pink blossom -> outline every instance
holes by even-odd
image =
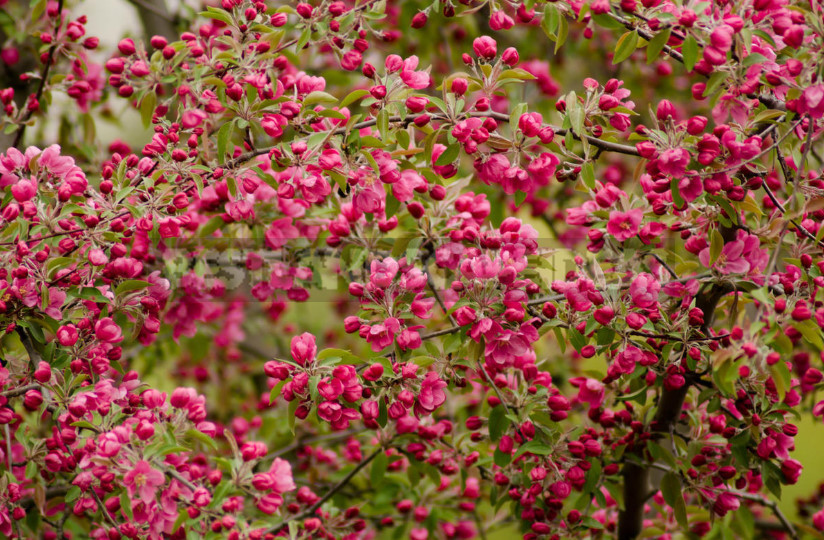
[[[284,493],[296,489],[296,486],[293,480],[291,466],[289,462],[280,458],[275,458],[268,472],[274,476],[274,481],[272,489],[278,493]]]
[[[494,58],[497,54],[497,45],[495,40],[488,36],[481,36],[473,40],[473,50],[478,57],[489,60]]]
[[[683,177],[690,160],[689,152],[683,148],[674,148],[663,151],[657,160],[658,168],[662,173],[670,175],[676,178]]]
[[[95,336],[101,341],[108,343],[119,343],[123,338],[121,329],[110,316],[105,318],[101,319],[95,324]]]
[[[127,487],[129,495],[134,499],[136,493],[140,501],[147,505],[155,501],[156,492],[159,487],[165,484],[165,478],[162,472],[152,468],[150,464],[144,460],[139,460],[134,466],[123,478],[123,483]]]
[[[638,307],[645,308],[655,307],[661,287],[659,282],[651,274],[645,273],[640,273],[631,282],[629,291],[633,304]]]
[[[403,82],[409,87],[413,89],[424,89],[431,85],[431,78],[428,71],[415,71],[418,65],[419,60],[418,57],[413,55],[403,61],[403,67],[400,75]]]
[[[445,402],[446,396],[444,389],[449,385],[433,372],[428,372],[421,384],[416,403],[416,410],[420,409],[422,412],[431,413]]]
[[[768,261],[768,255],[766,250],[760,249],[760,243],[759,238],[744,231],[738,231],[737,239],[726,243],[717,259],[711,265],[710,256],[710,247],[704,248],[699,254],[699,260],[705,266],[714,268],[725,274],[738,273],[755,273],[765,268]]]
[[[599,408],[603,402],[605,394],[605,387],[601,382],[595,379],[587,378],[579,378],[576,382],[578,383],[579,391],[577,397],[579,401],[590,404],[590,408]]]
[[[638,233],[639,227],[643,217],[643,209],[636,208],[626,212],[614,211],[610,212],[609,219],[607,226],[607,232],[615,237],[616,240],[623,242],[633,237]]]
[[[298,336],[294,336],[291,341],[291,346],[290,346],[292,358],[300,365],[306,365],[312,362],[315,358],[317,351],[317,347],[315,341],[315,336],[309,333],[304,333]]]
[[[394,317],[389,317],[384,322],[373,325],[369,328],[366,337],[366,341],[371,345],[373,352],[378,352],[382,350],[393,343],[395,336],[400,330],[400,323],[398,319]]]
[[[387,257],[381,261],[373,260],[370,267],[370,282],[375,288],[384,289],[391,285],[399,270],[399,265],[393,258]]]
[[[79,334],[76,327],[72,323],[67,325],[64,325],[58,328],[56,335],[61,346],[68,347],[72,346],[79,340]]]
[[[798,112],[801,114],[809,114],[812,118],[817,119],[824,117],[824,84],[819,84],[805,88],[801,97],[798,101],[799,103]]]

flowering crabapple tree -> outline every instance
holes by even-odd
[[[0,1],[4,149],[0,158],[0,534],[13,538],[224,538],[467,539],[519,533],[525,538],[822,538],[824,486],[799,501],[796,511],[781,502],[782,488],[822,469],[792,457],[805,418],[821,422],[824,339],[824,144],[824,8],[815,0],[404,0],[221,1],[183,2],[175,11],[158,0],[135,0],[144,24],[110,48],[87,32],[87,18],[72,0]]]

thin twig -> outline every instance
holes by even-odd
[[[672,268],[656,253],[651,253],[652,257],[656,259],[667,271],[675,280],[679,277]]]
[[[375,450],[375,451],[360,462],[340,481],[328,491],[315,503],[303,512],[287,519],[267,530],[266,533],[274,534],[278,532],[291,522],[301,520],[313,516],[318,509],[327,501],[350,482],[355,475],[365,467],[381,453],[385,451],[382,446]]]
[[[41,76],[39,84],[35,94],[35,100],[39,103],[44,92],[48,77],[54,57],[59,44],[58,34],[62,21],[63,4],[65,0],[58,0],[56,20],[53,35],[54,42],[49,49],[44,67],[41,72]],[[34,113],[34,109],[27,108],[26,112],[21,120],[11,147],[17,147],[21,143],[26,127],[26,123],[31,118]]]
[[[799,537],[792,523],[787,518],[779,508],[778,503],[760,495],[736,491],[730,492],[740,498],[754,502],[771,509],[779,520],[790,537],[794,540],[798,540]]]
[[[421,336],[421,339],[425,341],[426,340],[445,335],[451,334],[461,330],[463,328],[459,326],[455,326],[443,330],[437,331]]]
[[[528,306],[542,304],[546,302],[563,300],[565,298],[565,294],[557,294],[555,295],[545,296],[530,300],[527,303]],[[674,283],[683,283],[695,279],[702,279],[713,276],[710,272],[691,276],[674,279],[661,284],[663,286]],[[624,285],[621,285],[621,289],[625,289],[630,288],[628,284]]]
[[[627,155],[640,156],[639,152],[634,146],[624,145],[602,140],[592,136],[584,135],[584,139],[593,146],[603,150]],[[256,157],[269,153],[274,147],[265,147],[246,153],[226,162],[225,167],[230,170]],[[331,134],[338,135],[346,134],[352,131],[375,126],[377,122],[377,117],[357,123],[351,126],[342,127],[331,130]],[[492,111],[474,111],[465,116],[470,117],[491,118],[501,122],[509,122],[509,115]],[[404,117],[394,116],[388,118],[389,123],[402,123],[408,126],[418,115],[409,115]],[[565,135],[568,130],[545,123],[544,127],[549,127],[558,135]],[[449,120],[446,116],[434,115],[430,119],[439,121]],[[581,135],[573,133],[574,138],[580,139]]]
[[[266,457],[271,458],[282,456],[298,449],[305,445],[316,444],[314,443],[334,441],[347,438],[361,433],[365,431],[365,429],[358,429],[356,430],[350,430],[343,432],[326,434],[308,438],[299,439],[287,446],[278,450],[269,453]]]
[[[443,300],[437,290],[433,279],[430,273],[427,272],[427,284],[444,314],[448,317],[449,321],[454,325],[452,326],[458,326],[458,324],[454,317],[448,310]]]
[[[137,8],[145,9],[147,11],[151,12],[158,17],[174,25],[176,22],[175,18],[168,13],[149,3],[142,0],[126,0]]]
[[[4,430],[6,446],[7,462],[8,471],[11,472],[12,466],[12,458],[11,437],[9,425],[7,422],[4,426]]]
[[[18,396],[24,394],[30,390],[37,389],[41,388],[39,384],[30,384],[2,392],[0,392],[0,396],[8,398]]]
[[[170,469],[166,469],[166,473],[183,484],[188,488],[193,491],[197,489],[196,485],[182,476],[179,472],[174,469],[168,468]]]
[[[94,498],[101,510],[103,514],[105,519],[109,522],[115,527],[119,526],[111,515],[108,510],[99,497],[93,487],[90,490]]]

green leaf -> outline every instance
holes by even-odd
[[[188,512],[185,508],[180,510],[179,514],[171,530],[174,532],[178,530],[189,518]]]
[[[231,122],[227,122],[219,129],[217,137],[217,146],[218,162],[223,163],[227,148],[228,143],[232,133],[234,124]]]
[[[623,31],[625,28],[622,24],[606,14],[596,14],[591,16],[592,20],[599,26],[611,30],[619,30]]]
[[[325,118],[333,118],[341,120],[346,120],[347,116],[337,110],[333,109],[325,109],[317,112],[317,116]]]
[[[493,459],[494,463],[500,467],[506,467],[511,461],[511,454],[503,452],[500,449],[496,448],[493,455]]]
[[[560,18],[558,30],[557,37],[555,41],[555,45],[554,52],[558,54],[558,52],[565,42],[567,37],[569,28],[568,23],[566,17],[562,15]]]
[[[231,17],[229,13],[224,10],[212,7],[207,7],[207,11],[200,12],[199,15],[209,18],[219,20],[231,26],[235,24]]]
[[[520,118],[527,110],[527,103],[520,103],[514,107],[510,113],[509,123],[513,131],[518,124]]]
[[[386,404],[386,400],[380,398],[379,403],[379,415],[377,419],[378,424],[382,427],[386,426],[388,419],[388,409]]]
[[[577,329],[573,328],[567,328],[567,336],[570,342],[576,350],[580,353],[581,349],[587,344],[587,339]]]
[[[555,7],[551,4],[547,3],[544,8],[543,17],[542,16],[541,26],[546,35],[553,41],[557,41],[557,32],[560,21],[563,17]]]
[[[758,53],[750,53],[742,62],[743,67],[749,67],[757,64],[761,64],[766,63],[768,59],[764,56]]]
[[[197,441],[201,443],[206,447],[216,452],[218,448],[214,439],[202,432],[196,429],[190,429],[185,432],[185,437],[192,440]]]
[[[286,384],[287,380],[282,380],[274,386],[270,392],[270,397],[269,402],[270,406],[274,402],[277,397],[281,395],[282,388]]]
[[[713,265],[718,259],[718,258],[722,252],[724,244],[724,240],[719,230],[715,229],[712,234],[710,250],[710,264]]]
[[[679,179],[675,178],[672,178],[671,183],[671,190],[673,201],[677,209],[678,208],[682,208],[685,203],[685,201],[680,193],[679,186]]]
[[[672,31],[670,27],[667,27],[664,31],[657,33],[648,43],[646,51],[647,59],[647,63],[649,64],[659,59],[661,53],[669,39]]]
[[[100,290],[94,287],[83,287],[75,292],[74,295],[85,300],[89,300],[98,303],[108,303],[111,301],[102,294]]]
[[[453,163],[458,156],[460,152],[460,145],[456,143],[447,147],[443,152],[438,158],[435,163],[436,166],[445,166]]]
[[[437,361],[437,359],[431,356],[416,356],[408,361],[421,367],[427,367],[431,365]]]
[[[639,37],[636,31],[630,31],[632,32],[627,32],[621,36],[616,44],[613,60],[612,61],[614,66],[630,57],[637,47]]]
[[[47,0],[38,0],[34,5],[31,11],[31,20],[36,23],[41,17],[45,11],[45,9],[47,4]]]
[[[349,351],[341,349],[329,348],[320,351],[317,355],[316,358],[319,362],[327,359],[336,358],[340,359],[342,364],[356,364],[361,362],[361,358]]]
[[[367,90],[363,89],[359,89],[351,92],[340,102],[339,107],[341,108],[346,107],[351,104],[370,94]]]
[[[537,78],[530,73],[522,69],[516,68],[514,69],[509,69],[505,70],[500,74],[499,79],[506,79],[529,80],[533,80]]]
[[[527,452],[536,455],[548,455],[552,453],[552,448],[549,446],[537,440],[532,440],[523,445],[521,445],[515,454],[513,459],[516,459]]]
[[[299,405],[299,399],[294,399],[289,402],[287,416],[288,414],[288,424],[292,435],[294,436],[295,432],[295,426],[296,418],[295,413]]]
[[[819,349],[819,351],[824,350],[824,340],[822,340],[822,331],[816,323],[811,320],[807,320],[800,323],[796,323],[794,326],[803,336],[809,343]]]
[[[777,392],[779,396],[779,400],[783,401],[787,391],[789,389],[791,382],[791,375],[784,361],[780,361],[768,368],[775,384]]]
[[[65,496],[65,499],[67,503],[73,502],[75,500],[80,496],[81,492],[80,487],[72,485],[69,489]]]
[[[507,429],[509,427],[510,421],[506,416],[506,410],[502,404],[493,408],[490,414],[488,422],[488,428],[491,441],[498,441]]]
[[[681,492],[681,481],[675,473],[670,472],[666,474],[662,480],[661,485],[662,495],[669,506],[673,508],[675,515],[677,521],[681,527],[686,528],[688,524],[687,521],[686,507],[683,496]]]
[[[395,196],[388,192],[386,196],[385,211],[385,215],[387,219],[388,219],[395,215],[400,207],[400,202]],[[386,190],[390,191],[391,187]]]
[[[388,458],[385,452],[380,452],[374,459],[370,471],[371,486],[374,487],[378,486],[382,484],[388,467]]]
[[[119,296],[123,294],[148,287],[150,284],[149,282],[141,280],[126,280],[118,285],[115,290],[115,295]]]
[[[586,475],[585,482],[582,492],[585,493],[591,493],[597,486],[602,474],[602,466],[600,461],[598,459],[591,461],[591,466]]]
[[[157,96],[153,91],[149,91],[142,99],[140,105],[140,114],[144,127],[148,127],[151,123],[157,102]]]
[[[594,167],[591,161],[586,161],[583,165],[581,171],[581,177],[585,185],[589,188],[594,190],[596,186],[595,181]]]
[[[698,58],[698,45],[696,40],[692,35],[688,35],[684,41],[681,50],[685,67],[688,71],[692,71]]]
[[[304,99],[303,103],[304,107],[310,107],[317,104],[324,104],[329,105],[338,103],[338,99],[334,96],[328,93],[321,91],[314,91],[307,95]]]
[[[120,504],[121,508],[126,516],[130,521],[134,519],[132,505],[126,490],[123,490],[120,497]]]
[[[567,102],[568,106],[568,115],[570,123],[576,135],[583,135],[584,131],[584,126],[586,113],[582,105],[577,101],[577,96],[573,96],[576,100]]]
[[[722,85],[726,81],[729,76],[728,72],[720,71],[715,71],[710,77],[706,85],[703,95],[705,98],[715,93]]]

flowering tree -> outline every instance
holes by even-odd
[[[795,514],[780,510],[781,486],[798,482],[803,464],[792,457],[800,417],[824,415],[820,363],[824,349],[824,159],[824,9],[816,0],[640,0],[316,1],[305,3],[224,0],[170,10],[158,0],[136,0],[146,25],[104,53],[70,0],[1,1],[4,152],[0,156],[0,329],[0,534],[20,538],[485,538],[500,530],[526,538],[821,537],[824,519],[820,494],[804,500]],[[102,141],[97,129],[125,114],[117,141]]]

